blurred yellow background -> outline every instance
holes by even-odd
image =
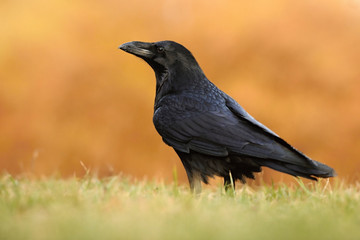
[[[269,127],[294,146],[312,158],[334,167],[340,176],[351,181],[358,180],[360,165],[360,0],[318,1],[307,0],[301,1],[277,0],[272,1],[166,0],[141,1],[107,0],[102,1],[36,0],[1,0],[0,5],[0,170],[14,174],[29,173],[36,175],[50,175],[56,173],[62,176],[83,175],[84,170],[80,162],[101,176],[122,173],[140,178],[146,177],[171,181],[173,167],[177,167],[182,182],[187,180],[180,161],[171,148],[165,145],[153,127],[152,116],[155,87],[154,73],[146,63],[117,49],[120,44],[133,40],[148,41],[173,40],[183,44],[193,53],[209,79],[234,98],[254,117]],[[263,176],[265,180],[288,181],[289,177],[266,170]]]

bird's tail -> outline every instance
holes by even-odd
[[[297,165],[290,163],[275,160],[269,159],[258,159],[257,161],[260,165],[271,168],[275,170],[283,172],[291,175],[296,176],[302,177],[314,180],[317,180],[316,177],[327,178],[331,177],[335,177],[337,175],[334,169],[322,163],[312,160],[308,159],[310,160],[308,165],[304,166]]]

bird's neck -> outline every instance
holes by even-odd
[[[169,70],[167,69],[161,72],[155,72],[156,78],[156,91],[155,104],[162,98],[167,95],[172,94],[178,94],[184,91],[188,90],[192,90],[196,91],[196,88],[200,87],[204,81],[208,81],[206,77],[200,67],[191,69],[184,69],[179,67]]]

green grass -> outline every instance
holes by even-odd
[[[37,179],[22,177],[15,178],[9,175],[1,175],[0,180],[0,240],[22,239],[50,240],[63,239],[88,239],[236,239],[360,239],[360,184],[347,185],[339,181],[331,185],[326,181],[309,185],[299,181],[298,185],[289,187],[284,184],[276,187],[266,185],[254,188],[241,187],[234,193],[225,193],[222,187],[214,188],[206,188],[200,196],[194,196],[189,193],[187,186],[180,186],[149,182],[130,182],[127,178],[115,177],[100,179],[93,177],[62,179],[55,178]]]

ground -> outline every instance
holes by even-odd
[[[66,179],[55,177],[40,178],[28,177],[15,177],[4,173],[0,178],[0,238],[5,240],[20,239],[52,240],[61,239],[97,239],[247,239],[360,239],[360,184],[347,184],[339,179],[330,183],[325,180],[311,184],[304,184],[300,179],[296,185],[277,184],[270,186],[265,184],[257,187],[242,186],[234,192],[230,191],[226,193],[220,185],[214,188],[205,188],[201,195],[193,196],[186,185],[181,186],[159,182],[128,180],[129,178],[115,176],[101,179],[94,176],[86,176],[80,179],[75,177]]]

